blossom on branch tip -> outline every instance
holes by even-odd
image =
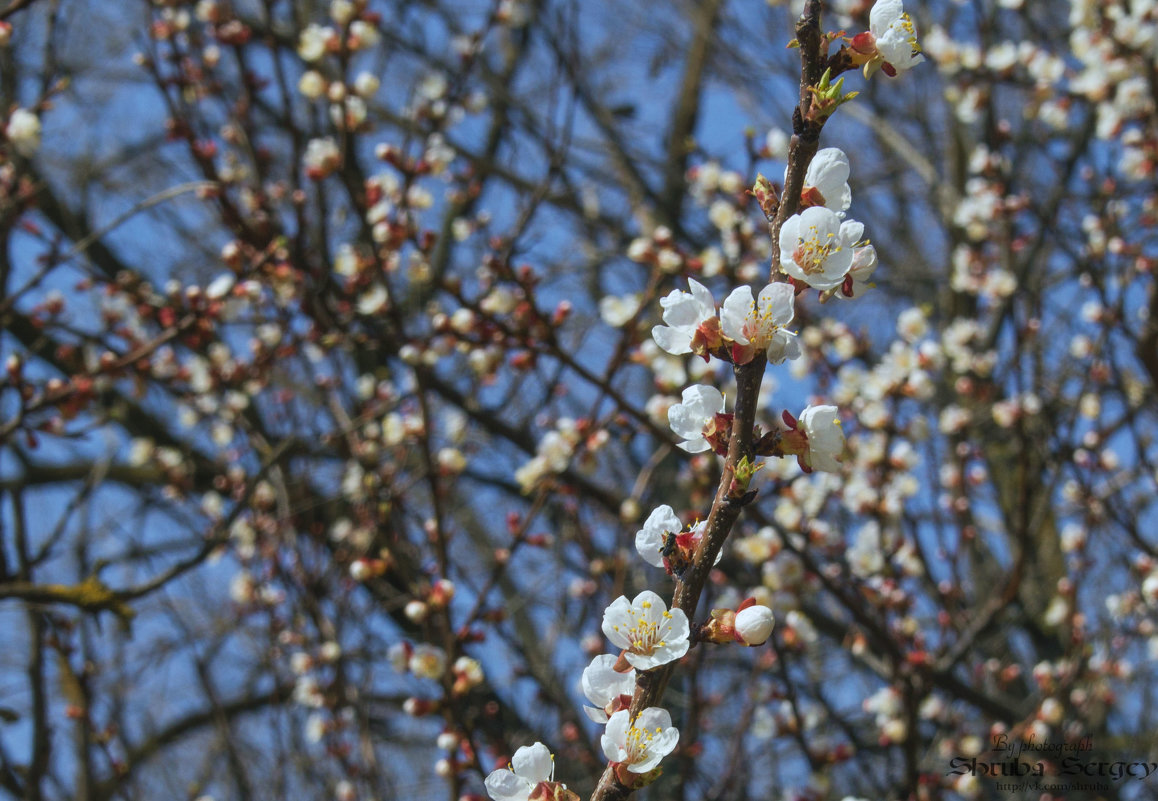
[[[673,751],[678,743],[679,732],[672,724],[670,714],[662,708],[650,707],[641,711],[635,719],[631,719],[629,710],[621,710],[612,715],[601,738],[601,745],[605,755],[611,763],[624,765],[630,773],[641,774],[646,773],[657,767],[662,758]]]
[[[794,288],[787,283],[771,283],[762,289],[757,300],[753,300],[751,287],[745,285],[735,288],[725,300],[720,313],[722,329],[725,335],[734,341],[733,356],[737,363],[749,363],[757,351],[765,351],[769,363],[776,364],[801,356],[795,333],[785,329],[794,317]]]
[[[915,27],[909,15],[903,11],[903,0],[877,0],[870,12],[870,32],[874,35],[878,52],[883,58],[885,63],[898,71],[903,71],[911,68],[924,61],[917,39]]]
[[[654,592],[646,589],[629,602],[625,596],[620,596],[605,611],[602,623],[602,631],[614,645],[624,650],[624,657],[631,666],[639,670],[649,670],[680,658],[689,650],[690,627],[686,614],[678,608],[668,611],[665,602]]]
[[[722,431],[719,418],[723,416],[725,401],[721,392],[714,387],[703,385],[695,385],[683,389],[681,403],[673,405],[668,411],[669,424],[674,433],[687,441],[678,443],[678,447],[690,453],[704,452],[713,448],[710,438],[719,442],[726,433]]]
[[[533,798],[560,801],[578,798],[563,786],[553,781],[554,759],[548,748],[539,741],[533,745],[520,747],[515,753],[508,768],[495,770],[486,777],[485,786],[490,797],[496,801],[528,801]]]
[[[891,77],[924,61],[914,25],[909,15],[904,12],[902,0],[877,0],[870,12],[870,30],[852,38],[850,46],[857,59],[856,63],[863,63],[864,76],[869,77],[880,68]]]
[[[689,279],[689,292],[674,290],[660,300],[666,325],[655,326],[652,332],[654,340],[665,351],[674,355],[680,355],[694,352],[706,359],[710,351],[723,345],[717,317],[715,301],[710,291],[694,279]]]
[[[581,683],[584,694],[594,707],[584,707],[584,711],[590,719],[601,724],[606,723],[611,715],[629,706],[635,686],[635,670],[632,669],[625,673],[616,671],[615,666],[618,661],[615,656],[604,654],[595,657],[589,666],[584,669],[581,679]]]
[[[832,289],[841,285],[850,270],[857,245],[864,232],[863,224],[853,220],[842,221],[835,213],[825,207],[814,206],[786,220],[780,232],[781,268],[790,276],[820,290]]]

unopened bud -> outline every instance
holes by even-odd
[[[412,621],[417,623],[425,619],[428,611],[427,605],[421,601],[417,600],[413,600],[406,604],[404,611],[405,616]]]
[[[735,617],[735,630],[738,639],[746,645],[751,646],[757,646],[765,643],[774,628],[774,615],[770,608],[760,605],[753,605],[739,611]]]

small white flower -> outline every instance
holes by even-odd
[[[509,769],[500,769],[489,774],[485,781],[485,786],[488,793],[494,801],[528,801],[532,792],[542,783],[552,781],[554,768],[553,757],[547,747],[539,742],[532,745],[520,747],[512,758]]]
[[[611,763],[625,764],[630,773],[646,773],[654,769],[664,756],[672,752],[678,743],[679,733],[672,723],[669,713],[662,708],[651,707],[643,710],[633,721],[628,710],[621,710],[612,715],[600,741],[605,755]]]
[[[322,96],[326,92],[327,84],[325,77],[315,70],[308,70],[303,74],[299,80],[298,87],[300,93],[308,99],[314,100]]]
[[[601,724],[606,723],[609,718],[608,709],[617,702],[623,701],[628,706],[635,687],[635,669],[622,673],[613,670],[618,658],[612,655],[602,654],[595,657],[582,674],[581,683],[584,694],[595,707],[584,707],[584,711],[590,719]]]
[[[347,97],[342,101],[331,105],[329,111],[331,121],[337,129],[354,130],[365,121],[367,114],[367,107],[364,100],[360,97],[352,95]]]
[[[662,551],[668,534],[675,534],[682,531],[683,525],[671,507],[667,505],[661,505],[652,511],[645,523],[643,528],[637,532],[635,540],[636,548],[645,561],[656,567],[663,567],[663,560]]]
[[[306,62],[313,62],[322,58],[326,53],[329,41],[334,35],[334,31],[327,27],[323,27],[316,24],[309,24],[300,34],[298,49],[299,56]]]
[[[835,213],[824,207],[811,207],[785,221],[780,233],[781,265],[785,272],[819,290],[831,289],[840,285],[851,268],[856,247],[864,232],[864,224],[851,220],[841,221]]]
[[[744,644],[750,646],[757,646],[763,644],[769,638],[774,626],[774,618],[772,610],[766,606],[760,605],[753,605],[742,609],[736,613],[734,625],[736,633]]]
[[[359,296],[357,303],[357,309],[359,313],[365,316],[371,316],[379,312],[386,304],[389,298],[386,288],[382,284],[375,282],[366,292]]]
[[[622,296],[610,295],[602,298],[599,302],[599,310],[602,320],[610,326],[617,328],[622,327],[632,320],[639,310],[641,303],[641,296],[635,292]]]
[[[646,589],[629,602],[625,596],[620,596],[606,609],[602,623],[602,630],[615,646],[625,650],[625,658],[635,669],[648,670],[680,658],[688,651],[690,628],[686,614],[680,609],[668,610],[663,600],[654,592]]]
[[[745,284],[734,289],[724,301],[720,314],[723,334],[742,346],[750,346],[753,352],[760,350],[765,352],[770,363],[777,364],[800,357],[800,350],[795,333],[785,329],[794,317],[794,288],[787,283],[773,283],[763,287],[757,300],[753,300],[751,288]]]
[[[840,457],[845,447],[845,439],[838,415],[837,407],[829,405],[815,406],[810,405],[799,415],[799,423],[808,438],[808,452],[803,458],[806,465],[812,469],[828,472],[840,472]]]
[[[372,73],[363,70],[356,78],[354,84],[354,89],[355,93],[364,98],[369,98],[375,95],[380,87],[380,79]]]
[[[329,137],[314,139],[309,142],[303,159],[307,172],[313,176],[321,177],[335,170],[341,164],[341,153],[335,140]]]
[[[354,20],[349,27],[350,38],[349,45],[352,50],[362,50],[374,47],[381,41],[381,35],[375,26],[364,20]]]
[[[338,25],[346,25],[354,18],[358,10],[356,4],[350,0],[332,0],[330,7],[330,16]]]
[[[425,644],[418,644],[414,649],[408,660],[408,667],[411,673],[420,678],[440,679],[446,670],[446,653],[437,647]]]
[[[683,524],[670,506],[662,505],[652,511],[642,528],[636,534],[635,542],[636,548],[645,561],[656,567],[666,568],[663,551],[668,542],[668,534],[676,536],[676,550],[689,554],[697,547],[706,524],[706,520],[699,522],[685,533]],[[716,556],[716,564],[721,560],[722,550]]]
[[[714,419],[717,414],[722,413],[725,407],[725,401],[721,392],[714,387],[703,385],[694,385],[683,390],[681,403],[671,406],[668,411],[669,425],[674,432],[686,441],[678,443],[678,447],[690,453],[696,453],[708,450],[712,447],[704,437],[705,427],[714,425]]]
[[[663,309],[663,320],[667,325],[654,326],[652,333],[654,340],[664,350],[674,355],[680,355],[700,351],[695,348],[697,338],[704,339],[699,329],[704,323],[716,319],[716,305],[711,292],[701,284],[693,279],[688,280],[690,292],[674,290],[659,301]]]
[[[5,135],[19,154],[25,157],[30,157],[36,152],[40,145],[41,123],[37,115],[23,108],[16,108],[10,115],[5,130]]]
[[[881,546],[881,537],[880,526],[875,521],[871,521],[859,529],[855,537],[854,544],[848,549],[846,554],[852,573],[861,578],[867,578],[880,572],[885,566],[884,553]]]
[[[820,205],[842,216],[851,204],[851,189],[847,182],[850,172],[850,164],[847,156],[840,148],[824,148],[817,152],[810,163],[805,176],[802,196],[808,199],[810,205]]]
[[[905,71],[923,62],[924,58],[920,51],[915,28],[909,15],[903,11],[903,0],[877,0],[870,12],[870,31],[875,39],[876,48],[883,60],[897,71]]]

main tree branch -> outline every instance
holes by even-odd
[[[693,563],[677,581],[672,606],[681,610],[692,620],[712,567],[739,516],[746,499],[733,497],[732,486],[737,466],[743,458],[753,459],[754,429],[759,393],[767,362],[762,354],[750,362],[734,367],[737,386],[733,425],[720,481]],[[817,150],[823,120],[809,119],[813,87],[818,84],[824,71],[825,56],[820,25],[821,0],[809,0],[795,30],[802,57],[801,100],[794,112],[794,127],[786,183],[772,228],[773,242],[773,277],[779,269],[778,233],[782,223],[796,211],[808,165]],[[633,718],[645,709],[660,705],[667,685],[676,666],[673,662],[648,671],[639,671],[629,713]],[[623,801],[633,792],[617,780],[613,766],[608,765],[591,797],[591,801]]]

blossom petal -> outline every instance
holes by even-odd
[[[635,727],[643,729],[652,730],[657,728],[662,729],[670,728],[673,723],[669,712],[665,709],[657,707],[650,707],[641,711],[635,722]]]
[[[627,732],[630,727],[630,711],[625,709],[617,712],[610,717],[605,728],[604,733],[601,737],[601,744],[605,757],[611,762],[623,762],[628,756],[625,746],[627,737]]]
[[[799,358],[801,354],[800,346],[795,333],[779,329],[773,336],[767,348],[767,358],[770,364],[779,364],[787,360],[793,360]]]
[[[874,35],[879,37],[885,33],[893,22],[901,18],[903,12],[903,0],[877,0],[870,12],[870,30]]]
[[[711,449],[710,444],[705,440],[701,438],[697,440],[690,440],[683,442],[677,443],[677,447],[688,453],[699,453],[707,451]]]
[[[549,749],[539,741],[530,746],[523,746],[516,751],[511,762],[512,768],[517,775],[530,781],[534,784],[550,780],[553,772],[553,760]]]
[[[851,205],[851,191],[847,183],[850,172],[850,167],[847,155],[840,148],[824,148],[817,152],[806,171],[805,185],[815,187],[825,198],[825,207],[834,212],[842,212]]]
[[[791,323],[794,317],[794,303],[795,291],[791,285],[782,282],[770,283],[760,292],[758,304],[761,317],[767,316],[773,324],[779,327],[784,327]]]
[[[666,604],[658,594],[651,590],[643,590],[632,600],[632,606],[638,609],[643,607],[645,616],[649,619],[654,619],[655,616],[666,610]]]
[[[722,305],[720,315],[722,333],[739,344],[744,345],[749,344],[749,340],[744,336],[743,329],[754,308],[754,304],[751,287],[745,285],[734,288]]]
[[[705,417],[690,406],[683,404],[676,404],[668,409],[668,418],[670,427],[677,435],[686,440],[694,441],[698,439],[702,440],[702,434],[705,421]]]
[[[589,719],[598,724],[604,724],[608,721],[608,717],[605,711],[599,708],[584,705],[583,710]]]
[[[616,630],[615,626],[631,625],[630,609],[631,605],[625,596],[620,596],[608,606],[605,611],[602,623],[602,630],[605,635],[613,644],[622,649],[631,647],[631,642],[630,638]]]
[[[854,220],[847,220],[842,223],[840,227],[839,234],[844,244],[849,247],[853,246],[863,238],[864,232],[864,224]]]
[[[533,786],[529,781],[518,776],[509,769],[501,769],[493,772],[486,778],[484,784],[489,795],[496,801],[527,801]]]
[[[581,683],[583,691],[587,699],[599,707],[604,707],[620,695],[630,693],[634,690],[635,672],[621,673],[613,670],[618,658],[611,655],[603,654],[595,657],[582,674]],[[608,717],[603,713],[604,720]]]
[[[695,300],[699,307],[700,320],[715,315],[716,309],[714,298],[711,291],[694,279],[688,278],[690,294]]]
[[[688,293],[675,289],[659,301],[663,310],[663,321],[669,325],[676,327],[694,327],[700,319],[700,309],[694,298]]]
[[[691,335],[683,329],[659,325],[652,328],[652,336],[658,346],[663,350],[673,355],[680,355],[692,352],[691,345]]]

